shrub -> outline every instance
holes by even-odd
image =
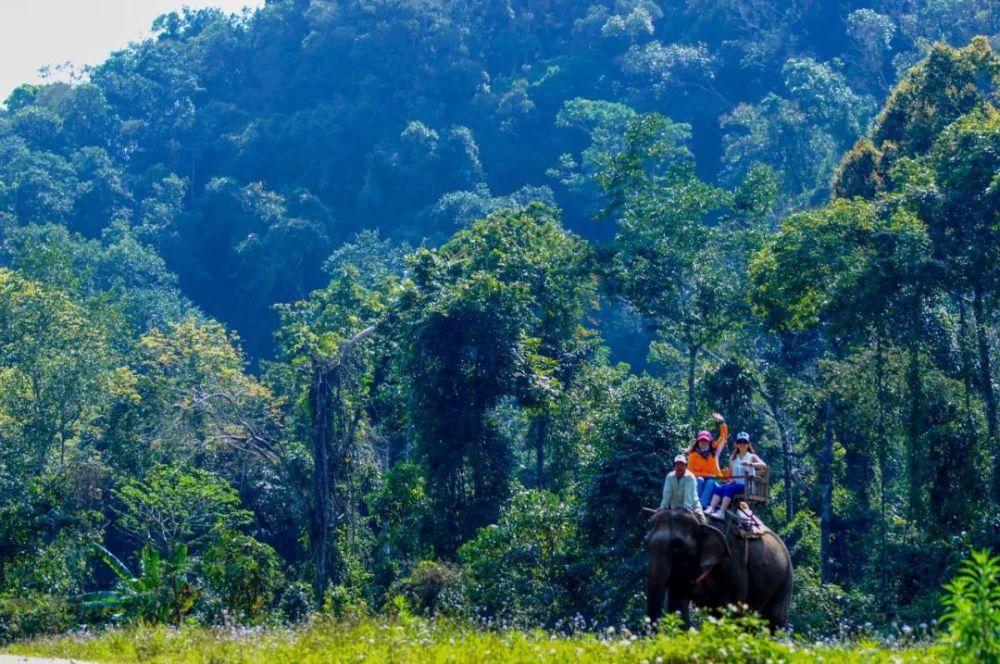
[[[5,590],[17,592],[18,596],[33,595],[52,595],[71,596],[81,592],[89,571],[89,549],[76,534],[63,531],[52,542],[39,547],[28,555],[23,555],[13,559],[3,565],[3,586]]]
[[[468,576],[468,595],[475,608],[486,617],[505,620],[532,627],[552,623],[559,618],[570,614],[574,603],[569,576],[573,562],[579,557],[579,542],[571,506],[551,493],[539,490],[527,490],[516,494],[504,509],[497,524],[481,529],[474,538],[459,549],[459,557]]]
[[[35,636],[56,634],[70,629],[76,622],[70,606],[64,598],[48,595],[32,594],[27,596],[12,597],[8,596],[0,597],[0,643],[30,638]]]
[[[308,583],[302,582],[293,582],[286,587],[278,604],[278,608],[285,620],[291,623],[297,623],[302,621],[315,611],[315,606],[312,587]]]
[[[972,552],[970,558],[964,562],[953,580],[945,586],[946,594],[943,602],[946,609],[941,619],[950,627],[947,640],[951,647],[954,661],[982,662],[994,664],[1000,661],[1000,557],[992,556],[986,550]]]
[[[371,574],[363,564],[357,558],[343,557],[344,568],[340,582],[329,586],[324,594],[322,608],[324,613],[331,614],[339,618],[346,617],[359,617],[367,614],[369,605],[367,596],[370,588]]]
[[[397,582],[391,587],[388,596],[393,597],[398,595],[404,597],[408,605],[417,613],[425,616],[444,615],[455,616],[460,614],[464,607],[464,590],[462,580],[461,569],[454,565],[433,561],[421,561],[408,577]]]
[[[260,622],[272,605],[279,589],[284,583],[284,576],[278,556],[272,547],[253,538],[239,533],[231,532],[223,535],[218,542],[207,551],[201,567],[205,582],[210,592],[221,600],[222,607],[242,622],[252,624]]]
[[[834,634],[845,637],[858,630],[875,615],[875,602],[873,597],[855,590],[846,591],[836,584],[822,584],[815,569],[806,567],[796,567],[793,572],[794,580],[794,589],[789,621],[796,632],[809,637]]]

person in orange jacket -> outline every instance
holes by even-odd
[[[718,460],[728,440],[728,427],[724,417],[716,412],[711,415],[719,424],[719,436],[714,441],[710,432],[706,430],[698,432],[695,443],[690,447],[688,455],[688,469],[696,478],[699,499],[703,507],[707,506],[712,498],[713,492],[717,484],[717,479],[729,474],[720,469]]]

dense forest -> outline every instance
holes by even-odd
[[[1000,549],[1000,415],[997,396],[1000,302],[1000,6],[989,0],[670,0],[445,2],[441,0],[270,0],[256,12],[185,11],[158,18],[152,38],[115,53],[77,82],[19,86],[0,113],[0,639],[122,620],[250,624],[311,613],[378,612],[403,598],[414,611],[524,627],[641,623],[647,518],[674,458],[718,412],[750,436],[772,470],[771,501],[759,512],[789,545],[795,566],[792,629],[814,635],[928,622],[940,615],[942,586],[973,549]]]

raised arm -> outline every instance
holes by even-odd
[[[719,437],[714,441],[713,446],[717,454],[724,448],[728,440],[728,426],[724,418],[721,414],[716,412],[711,415],[719,424]]]

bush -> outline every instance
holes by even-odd
[[[15,597],[0,597],[0,644],[42,635],[53,635],[70,629],[76,622],[74,614],[70,606],[64,598],[47,595],[34,594],[29,596]]]
[[[315,606],[312,587],[308,583],[302,582],[293,582],[285,588],[278,605],[278,609],[285,620],[291,623],[301,622],[315,611]]]
[[[176,625],[180,623],[200,598],[203,589],[193,580],[192,563],[185,546],[179,546],[170,558],[164,557],[150,546],[144,546],[140,552],[138,574],[134,573],[110,551],[95,543],[92,548],[119,579],[115,590],[93,592],[78,596],[74,600],[83,611],[96,615],[101,613],[124,616],[130,619],[165,621],[169,620]]]
[[[231,532],[225,534],[206,552],[201,568],[208,591],[220,600],[222,607],[241,622],[251,624],[259,623],[273,605],[275,598],[285,579],[278,556],[272,547],[240,533]]]
[[[324,594],[322,608],[324,613],[331,614],[339,618],[346,617],[359,617],[367,614],[369,605],[367,596],[369,592],[372,575],[358,558],[343,557],[344,566],[343,573],[340,583],[330,585]]]
[[[483,616],[532,627],[553,623],[560,618],[571,614],[575,605],[570,574],[574,562],[580,555],[579,541],[571,506],[551,493],[538,490],[526,490],[515,495],[504,509],[497,524],[481,529],[474,539],[460,547],[459,557],[468,576],[468,594],[472,603]]]
[[[941,619],[950,627],[947,640],[953,650],[953,659],[957,661],[979,662],[995,664],[1000,661],[1000,557],[992,556],[986,550],[972,552],[971,557],[964,562],[953,580],[945,586],[946,595],[943,601],[946,610]]]
[[[789,621],[795,632],[808,637],[836,635],[842,637],[846,637],[861,630],[864,624],[875,615],[875,601],[873,597],[855,590],[846,591],[836,584],[822,584],[816,571],[807,567],[796,567],[793,571],[793,585],[794,589]]]
[[[393,584],[387,596],[402,596],[410,607],[418,614],[428,616],[440,615],[457,616],[464,611],[464,587],[462,581],[461,569],[454,565],[433,561],[421,561],[408,577]]]
[[[33,595],[50,595],[71,596],[82,592],[85,581],[90,570],[89,561],[89,549],[80,537],[68,532],[62,532],[50,543],[37,548],[29,554],[22,555],[3,564],[3,586],[6,591],[16,592],[18,596]]]

